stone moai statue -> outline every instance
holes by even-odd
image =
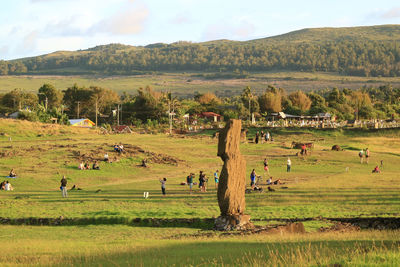
[[[221,213],[221,216],[216,219],[215,226],[217,230],[246,229],[253,225],[250,221],[250,216],[244,214],[245,208],[245,192],[246,162],[244,158],[241,154],[239,148],[241,133],[241,120],[235,120],[231,119],[227,124],[225,128],[221,130],[219,134],[218,151],[218,155],[224,162],[222,170],[220,174],[220,179],[218,187],[218,201]]]

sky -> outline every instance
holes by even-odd
[[[390,24],[400,24],[400,1],[396,0],[279,0],[122,0],[0,0],[0,59],[5,60],[44,54],[62,50],[78,50],[111,43],[118,43],[130,45],[144,45],[161,42],[168,43],[179,41],[201,42],[220,39],[241,40],[249,40],[277,35],[305,28],[328,27],[345,27]]]

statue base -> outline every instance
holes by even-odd
[[[254,224],[250,221],[250,215],[243,214],[241,215],[231,215],[219,216],[219,217],[215,219],[214,229],[217,230],[221,231],[240,230],[252,229],[254,228]]]

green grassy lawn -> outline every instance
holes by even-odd
[[[156,134],[102,135],[93,130],[8,120],[0,120],[0,142],[0,177],[2,181],[12,167],[17,171],[18,178],[10,180],[15,190],[10,192],[0,191],[0,218],[11,218],[16,225],[0,225],[0,234],[3,252],[0,258],[0,265],[38,265],[153,266],[163,264],[181,266],[216,265],[236,266],[295,265],[299,266],[339,264],[351,266],[378,265],[399,266],[399,231],[374,231],[318,233],[318,228],[327,224],[317,219],[305,223],[307,234],[224,236],[209,230],[210,224],[203,222],[191,225],[173,223],[159,227],[147,223],[133,224],[136,218],[146,219],[157,218],[163,219],[206,218],[218,217],[219,211],[212,173],[221,168],[222,162],[216,155],[217,140],[201,135],[185,138]],[[246,194],[246,210],[257,223],[263,225],[282,219],[349,217],[400,217],[400,206],[398,165],[400,154],[400,139],[397,131],[362,134],[350,131],[272,130],[275,142],[256,145],[252,143],[241,144],[241,150],[247,161],[248,177],[253,168],[266,179],[262,164],[265,156],[269,159],[270,175],[283,181],[285,185],[275,185],[275,192]],[[149,162],[150,168],[138,167],[142,159],[151,155],[139,152],[119,155],[111,150],[114,143],[137,146],[146,151],[178,159],[178,165]],[[197,174],[202,169],[210,179],[208,193],[199,193],[197,187],[191,195],[187,186],[180,185],[190,171]],[[100,162],[101,170],[79,170],[77,152],[101,159],[106,151],[118,160],[111,163]],[[22,226],[19,219],[40,218],[57,219],[61,216],[71,220],[67,226]],[[309,157],[295,157],[297,150],[289,148],[292,141],[312,141],[316,144]],[[63,200],[59,188],[62,175],[66,175],[69,188],[75,185],[83,190],[68,191],[69,197]],[[371,152],[370,164],[360,164],[357,150],[368,147]],[[162,197],[158,179],[167,177],[167,197]],[[382,174],[372,174],[371,170],[383,160]],[[286,157],[292,158],[292,173],[286,173]],[[335,144],[345,147],[345,151],[330,151]],[[151,193],[148,199],[143,198],[143,191]]]

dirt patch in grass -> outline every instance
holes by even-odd
[[[105,152],[109,153],[110,160],[116,162],[123,158],[134,158],[138,157],[146,159],[147,163],[167,164],[177,166],[184,161],[166,154],[162,154],[144,150],[141,147],[129,144],[124,145],[124,152],[120,153],[113,151],[113,144],[104,143],[100,145],[95,145],[88,143],[80,143],[63,145],[46,143],[46,144],[35,145],[24,148],[9,146],[4,147],[4,150],[0,154],[0,158],[5,158],[23,156],[34,156],[51,150],[54,151],[65,151],[67,157],[71,158],[75,161],[82,161],[86,162],[103,161]],[[71,161],[65,160],[66,164]]]
[[[138,157],[146,159],[147,163],[167,164],[171,165],[178,166],[179,163],[183,163],[184,161],[166,154],[162,154],[144,150],[141,147],[129,144],[126,144],[122,153],[112,151],[109,155],[110,161],[118,161],[122,158],[134,158]],[[105,143],[102,145],[95,146],[87,144],[82,144],[91,149],[79,150],[70,150],[73,156],[76,160],[83,161],[100,161],[104,159],[104,153],[113,148],[113,145]]]

